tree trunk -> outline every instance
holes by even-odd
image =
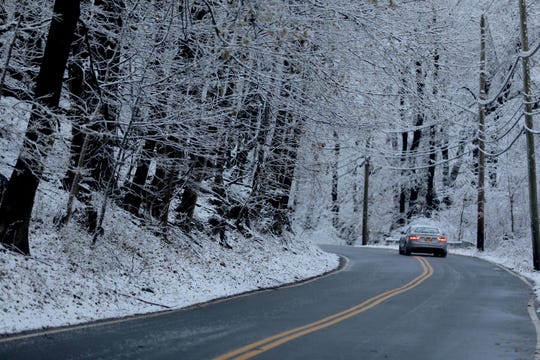
[[[97,67],[93,69],[94,90],[99,98],[99,104],[102,117],[90,127],[102,136],[91,136],[88,160],[88,167],[90,171],[91,184],[94,189],[105,189],[114,175],[114,143],[117,113],[116,98],[118,90],[118,83],[121,48],[119,36],[123,25],[122,16],[125,7],[124,0],[95,0],[94,4],[98,10],[96,14],[96,19],[100,26],[95,33],[95,38],[89,50],[94,64]]]
[[[197,203],[200,184],[204,178],[205,170],[208,166],[208,161],[204,157],[194,154],[191,165],[191,174],[186,175],[190,178],[186,182],[182,195],[180,204],[177,209],[178,214],[177,215],[181,224],[187,229],[189,229],[194,216],[194,213]]]
[[[87,151],[82,157],[84,161],[84,167],[88,172],[87,182],[90,189],[105,189],[113,175],[113,139],[115,134],[117,111],[114,103],[117,90],[117,80],[119,72],[120,54],[120,41],[118,37],[122,27],[122,14],[124,10],[124,0],[114,0],[106,2],[102,0],[95,0],[97,10],[95,17],[98,25],[94,31],[89,31],[84,24],[78,27],[78,40],[74,50],[79,57],[69,68],[70,72],[70,86],[74,95],[76,119],[72,128],[71,165],[75,164],[80,157],[81,145],[85,136],[89,136]],[[69,186],[73,178],[73,172],[69,169],[64,180],[64,186]],[[96,120],[90,122],[88,113],[100,112]],[[85,127],[92,132],[85,131]]]
[[[426,200],[426,216],[431,217],[433,211],[438,210],[438,204],[435,191],[435,173],[437,157],[436,145],[437,127],[435,124],[430,128],[429,151],[428,170]],[[436,98],[438,94],[439,68],[440,68],[439,59],[439,54],[436,48],[433,55],[434,70],[433,73],[433,96]],[[431,115],[436,119],[439,113],[435,112],[436,113]],[[435,26],[436,20],[434,16],[433,23]]]
[[[413,159],[417,156],[413,153],[419,149],[420,143],[422,136],[422,131],[420,127],[424,124],[425,115],[422,109],[423,106],[422,101],[424,98],[424,79],[421,61],[416,61],[416,71],[417,93],[420,102],[417,106],[417,110],[415,126],[417,127],[413,133],[413,137],[410,149],[411,156]],[[412,186],[410,192],[408,217],[409,219],[419,213],[419,209],[418,200],[420,192],[420,186],[416,182],[416,171],[412,170],[414,184]]]
[[[398,225],[404,225],[406,216],[407,194],[407,188],[405,184],[401,184],[399,199],[399,208],[400,218],[398,221]],[[402,145],[401,166],[405,166],[407,162],[408,137],[408,133],[403,131],[402,136]],[[403,169],[402,173],[402,177],[407,178],[407,171]]]
[[[447,134],[443,134],[444,139],[441,151],[441,155],[443,163],[442,168],[442,179],[443,191],[445,194],[442,200],[444,205],[449,206],[453,203],[448,193],[448,190],[450,186],[450,171],[449,156],[448,139]]]
[[[276,122],[276,127],[270,148],[269,159],[267,163],[267,175],[266,186],[268,203],[272,206],[273,216],[272,231],[278,235],[282,234],[284,230],[291,230],[288,207],[295,169],[300,132],[299,125],[293,122],[292,115],[286,111],[278,111]]]
[[[437,158],[436,148],[435,141],[436,133],[434,125],[430,130],[429,152],[429,156],[427,174],[428,174],[427,179],[426,204],[426,216],[431,217],[432,212],[437,209],[435,189],[435,166]]]
[[[28,235],[28,229],[36,192],[39,184],[39,179],[43,172],[43,160],[47,155],[53,143],[53,133],[56,120],[51,118],[46,109],[53,109],[58,106],[63,80],[63,76],[80,11],[80,0],[56,0],[54,7],[54,15],[52,19],[44,54],[36,84],[34,97],[37,103],[33,107],[27,128],[23,145],[10,180],[0,208],[0,242],[8,246],[17,249],[25,254],[30,254]]]
[[[178,145],[177,139],[170,137],[161,140],[157,146],[160,157],[157,161],[155,173],[149,187],[149,191],[146,192],[146,208],[150,213],[153,218],[162,219],[163,212],[170,202],[169,195],[174,192],[169,190],[170,184],[177,186],[178,168],[177,163],[182,158],[181,154],[176,148]]]
[[[301,131],[299,123],[293,123],[292,118],[291,120],[292,115],[288,114],[287,117],[291,127],[290,131],[284,140],[286,145],[286,155],[284,159],[284,162],[280,184],[280,189],[281,187],[279,206],[276,212],[275,221],[279,222],[279,227],[285,227],[286,231],[291,231],[291,226],[289,216],[289,205],[288,207],[291,192],[298,153],[299,141]]]
[[[73,58],[68,65],[68,78],[67,85],[69,88],[71,101],[73,105],[70,115],[73,118],[71,126],[71,134],[72,136],[70,148],[70,158],[68,170],[62,181],[63,188],[68,190],[72,187],[72,183],[75,176],[75,170],[79,165],[79,160],[82,159],[84,164],[84,156],[81,156],[81,150],[86,136],[83,130],[84,125],[89,122],[83,110],[85,106],[86,99],[89,94],[85,82],[84,64],[82,59],[84,52],[84,34],[83,26],[78,24],[72,48]]]
[[[84,131],[85,125],[88,124],[88,116],[83,110],[86,106],[86,100],[90,94],[85,79],[85,74],[83,61],[86,51],[84,44],[85,29],[83,25],[78,24],[76,30],[75,37],[72,45],[73,59],[68,65],[68,80],[67,85],[70,91],[70,99],[73,105],[70,111],[70,117],[72,118],[71,131],[72,136],[70,150],[70,157],[69,166],[65,176],[62,180],[62,184],[65,190],[70,192],[67,207],[66,215],[62,220],[63,225],[69,221],[73,203],[74,196],[85,205],[85,215],[84,224],[87,230],[91,233],[95,232],[96,226],[97,212],[94,208],[91,202],[91,195],[89,191],[89,186],[82,181],[87,159],[87,150],[90,139],[90,135]]]
[[[256,148],[254,156],[254,172],[252,182],[252,190],[250,196],[250,202],[252,202],[254,210],[257,211],[261,209],[261,199],[263,196],[263,185],[265,180],[264,177],[266,165],[265,151],[266,147],[266,138],[267,138],[271,122],[271,106],[269,100],[266,100],[258,129],[258,132],[256,138]]]
[[[399,191],[399,217],[397,221],[397,225],[401,226],[405,224],[406,215],[407,193],[407,186],[403,183],[403,179],[407,179],[408,171],[406,170],[401,170],[401,178],[402,178]],[[405,71],[402,71],[401,86],[399,90],[399,102],[400,106],[399,109],[400,119],[403,124],[406,120],[406,95],[407,81],[405,77]],[[407,163],[408,137],[408,132],[401,132],[401,140],[401,157],[400,162],[402,167],[405,167]]]
[[[339,164],[340,148],[339,137],[337,131],[333,131],[334,143],[334,163],[332,169],[332,189],[331,193],[332,203],[332,224],[335,229],[339,229],[339,211],[340,207],[338,197],[338,182],[339,178],[338,171]]]
[[[135,215],[139,215],[140,207],[144,198],[144,189],[148,176],[153,152],[156,146],[156,141],[150,137],[145,140],[142,150],[137,162],[135,173],[131,182],[127,186],[125,190],[125,195],[122,202],[122,207]]]

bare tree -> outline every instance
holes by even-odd
[[[32,109],[25,136],[24,143],[0,206],[0,241],[26,254],[30,253],[28,234],[28,229],[36,191],[43,171],[43,161],[52,146],[56,119],[55,110],[59,103],[63,80],[63,76],[80,11],[80,0],[56,0],[44,54],[41,63],[34,94],[35,103]]]

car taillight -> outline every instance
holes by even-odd
[[[446,237],[437,237],[437,240],[440,242],[447,242],[447,241]]]
[[[409,240],[416,241],[414,240],[418,240],[421,238],[418,236],[411,236],[413,235],[409,236]]]

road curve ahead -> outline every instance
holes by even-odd
[[[395,251],[377,249],[333,246],[324,248],[348,258],[347,266],[339,272],[301,285],[256,293],[185,310],[174,311],[122,321],[97,324],[64,330],[0,339],[0,359],[288,359],[369,359],[430,360],[533,359],[537,341],[535,327],[528,313],[527,306],[532,293],[530,288],[517,277],[495,265],[477,259],[450,255],[445,259],[428,256],[401,256]]]

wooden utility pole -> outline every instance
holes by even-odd
[[[362,228],[362,245],[368,245],[369,239],[369,189],[370,165],[369,149],[370,149],[371,136],[368,136],[366,144],[366,158],[364,164],[364,178],[363,201]]]
[[[485,181],[485,109],[484,101],[486,100],[486,27],[485,16],[482,14],[480,25],[481,42],[480,53],[480,69],[479,104],[479,117],[478,140],[478,170],[477,199],[477,250],[484,251],[485,229],[485,219],[484,215],[485,201],[485,189],[484,185]]]
[[[369,194],[369,187],[370,165],[370,160],[367,156],[364,165],[364,180],[363,199],[363,203],[362,226],[362,245],[367,245],[369,241],[369,232],[368,221],[369,217],[368,214],[369,208],[368,204]]]
[[[525,114],[525,129],[527,149],[528,177],[529,185],[530,215],[533,257],[533,265],[535,270],[540,270],[540,240],[537,191],[536,168],[534,136],[532,132],[533,127],[531,85],[530,74],[529,60],[527,52],[529,51],[527,21],[526,0],[519,0],[522,48],[523,87],[523,91]]]

